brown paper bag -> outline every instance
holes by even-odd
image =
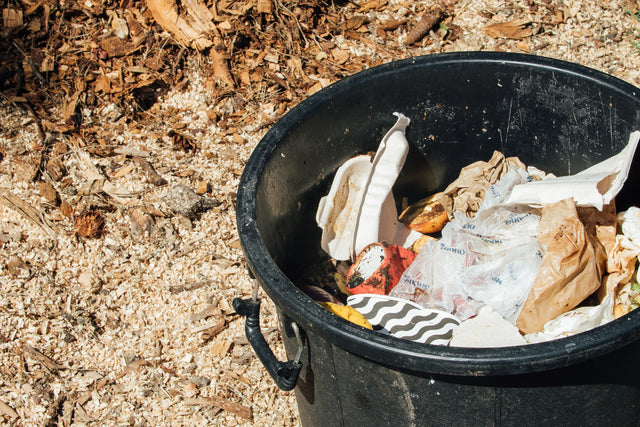
[[[539,226],[538,241],[545,250],[540,269],[517,320],[517,327],[525,334],[541,331],[545,323],[574,308],[600,287],[605,261],[602,253],[598,254],[584,225],[580,219],[572,199],[567,199],[544,207]]]
[[[604,257],[606,268],[606,273],[602,280],[602,284],[597,292],[597,298],[601,302],[608,296],[615,297],[614,302],[618,305],[617,294],[619,289],[633,279],[637,258],[640,253],[640,248],[623,235],[617,233],[618,225],[615,204],[613,200],[609,205],[605,205],[602,211],[589,207],[579,207],[577,211],[591,238],[599,257],[602,257],[601,250],[605,251]],[[603,249],[597,248],[599,243]]]
[[[615,305],[624,304],[624,296],[620,294],[620,289],[634,279],[634,273],[636,273],[636,266],[640,252],[640,248],[636,245],[627,237],[623,235],[617,235],[615,245],[607,261],[607,274],[604,278],[602,286],[598,291],[598,296],[601,300],[608,296],[613,296]],[[617,313],[614,306],[614,314],[616,318],[619,317],[620,312]]]
[[[453,211],[459,211],[463,212],[470,218],[474,216],[481,204],[486,192],[490,185],[494,184],[507,173],[510,167],[517,166],[523,169],[527,168],[518,158],[514,157],[505,158],[503,154],[495,150],[492,157],[488,162],[482,161],[478,161],[468,165],[461,169],[459,177],[446,188],[437,199],[444,207],[447,211],[450,220],[453,220]]]
[[[616,213],[615,200],[610,203],[603,206],[602,212],[594,207],[577,207],[578,215],[584,226],[594,247],[599,265],[606,266],[606,273],[611,273],[620,269],[614,266],[615,260],[614,253],[617,243],[617,215]],[[601,303],[605,296],[604,279],[596,295]]]

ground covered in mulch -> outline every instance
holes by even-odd
[[[206,0],[86,1],[15,0],[2,2],[0,73],[0,423],[11,425],[298,425],[294,394],[278,391],[244,338],[243,321],[231,307],[232,298],[251,295],[253,284],[245,267],[235,224],[235,199],[238,182],[250,153],[270,126],[300,101],[345,76],[392,60],[442,52],[478,50],[517,52],[558,58],[593,67],[640,87],[640,14],[637,1],[430,1],[385,0],[353,1]],[[264,301],[262,317],[266,337],[281,359],[285,359],[272,302]]]

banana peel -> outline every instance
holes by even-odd
[[[333,313],[355,324],[370,330],[373,330],[373,328],[369,322],[362,314],[352,307],[328,302],[319,302],[320,306],[321,305]]]
[[[410,248],[410,250],[417,254],[418,253],[419,253],[425,244],[429,241],[433,240],[437,240],[435,237],[431,236],[424,234],[426,235],[424,235],[414,242]]]

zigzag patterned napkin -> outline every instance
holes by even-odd
[[[454,330],[459,326],[460,322],[455,316],[440,310],[426,308],[405,299],[390,297],[385,295],[371,294],[360,294],[350,296],[347,300],[347,304],[362,313],[371,324],[374,330],[397,337],[426,344],[447,345],[451,338]]]

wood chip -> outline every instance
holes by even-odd
[[[261,14],[272,14],[273,12],[273,5],[272,0],[257,0],[257,12]]]
[[[39,182],[38,184],[40,195],[48,202],[56,206],[60,204],[60,197],[53,185],[47,182]]]
[[[0,412],[10,419],[15,419],[19,418],[19,416],[17,412],[11,407],[5,403],[1,401],[0,402]]]
[[[150,235],[153,231],[154,227],[154,221],[153,217],[140,208],[134,208],[130,213],[130,228],[133,235],[136,236]]]
[[[66,174],[66,169],[63,163],[60,158],[52,158],[47,161],[46,166],[46,170],[50,178],[55,181],[60,181]]]
[[[60,211],[64,216],[68,218],[73,219],[74,211],[73,207],[67,202],[63,200],[61,202],[59,207]]]
[[[400,20],[398,19],[389,19],[379,24],[379,28],[385,31],[393,31],[400,27],[400,26],[405,24],[408,21],[405,19]]]
[[[22,354],[32,359],[37,361],[45,367],[52,371],[56,371],[62,369],[66,369],[64,366],[60,365],[50,358],[42,353],[38,350],[26,344],[22,344],[21,349]]]
[[[40,152],[36,152],[30,155],[25,155],[18,157],[15,161],[15,173],[17,178],[22,181],[27,182],[32,182],[37,178],[42,157]]]
[[[24,25],[23,16],[22,10],[15,8],[11,7],[7,7],[2,10],[3,24],[4,28],[10,29],[14,28],[18,28]]]
[[[196,192],[197,194],[201,195],[206,194],[209,190],[209,184],[205,181],[199,181],[197,185]]]
[[[214,46],[210,51],[210,58],[212,62],[213,69],[215,77],[220,81],[223,82],[230,87],[235,87],[235,81],[234,81],[230,71],[225,53],[226,49],[225,49],[224,45],[219,43]]]
[[[360,4],[360,8],[357,10],[361,13],[365,13],[371,10],[384,10],[389,2],[386,0],[368,0]]]
[[[102,289],[103,283],[101,279],[92,273],[86,271],[79,274],[78,279],[79,284],[89,293],[96,294]]]
[[[222,311],[217,305],[213,304],[209,304],[206,308],[198,313],[192,315],[188,318],[192,322],[197,322],[205,319],[209,317],[217,317],[222,315]]]
[[[111,176],[114,178],[120,178],[125,176],[132,172],[135,168],[136,167],[132,165],[128,165],[121,168],[120,168],[114,172]]]
[[[148,181],[149,182],[156,186],[162,186],[167,184],[167,180],[158,174],[150,162],[145,159],[137,156],[133,158],[135,162],[139,165],[141,169],[145,174]]]
[[[56,234],[43,217],[41,212],[36,209],[32,206],[13,194],[6,190],[0,189],[0,203],[10,208],[19,213],[24,217],[39,227],[44,231],[51,236]]]
[[[112,184],[95,165],[86,151],[81,150],[77,150],[75,154],[86,177],[85,193],[92,194],[103,192],[109,195],[113,201],[126,206],[132,202],[124,197],[131,196],[128,192]]]
[[[362,15],[357,15],[347,19],[347,20],[345,25],[346,29],[351,30],[359,28],[367,22],[367,20],[366,16]]]
[[[233,343],[231,340],[220,340],[222,341],[218,341],[214,342],[211,348],[210,352],[211,356],[223,356],[227,354]]]
[[[218,323],[203,330],[201,329],[203,341],[207,341],[214,338],[227,328],[226,319],[221,319]]]
[[[187,398],[183,400],[185,404],[193,406],[211,406],[218,407],[226,411],[245,419],[250,420],[252,419],[252,412],[251,408],[228,400],[218,396],[208,396],[210,397]]]
[[[6,266],[9,273],[16,277],[24,277],[30,275],[30,270],[29,265],[25,263],[23,259],[15,254],[10,256],[6,262]]]
[[[493,24],[485,27],[485,32],[490,36],[496,38],[516,39],[517,40],[529,37],[534,33],[530,26],[531,22],[528,18],[523,18],[501,23]]]
[[[211,11],[207,8],[205,4],[195,0],[184,0],[180,2],[180,8],[181,14],[179,14],[176,2],[171,0],[146,0],[146,4],[154,18],[161,27],[173,35],[182,45],[193,47],[199,51],[212,46],[213,42],[209,35],[216,30],[214,22],[214,17]]]
[[[118,374],[116,376],[117,379],[120,378],[129,373],[138,372],[142,367],[149,366],[149,362],[144,359],[140,358],[134,360],[126,365],[122,371]]]

